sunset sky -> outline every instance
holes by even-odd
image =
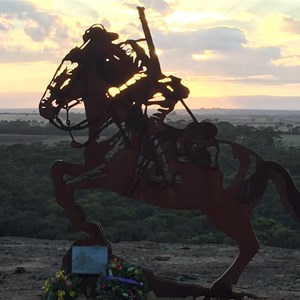
[[[146,15],[159,56],[163,72],[168,75],[172,74],[182,78],[184,83],[191,90],[190,97],[186,101],[191,108],[247,108],[270,109],[300,109],[300,0],[212,0],[208,1],[196,0],[96,0],[0,0],[0,34],[1,38],[0,63],[0,108],[36,108],[41,97],[63,57],[73,48],[82,44],[82,33],[94,23],[101,23],[110,31],[117,32],[121,37],[115,42],[143,37],[136,6],[144,6]]]

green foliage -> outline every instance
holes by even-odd
[[[38,142],[29,144],[0,145],[0,236],[22,236],[51,239],[74,239],[82,234],[74,231],[63,209],[55,202],[50,174],[50,166],[56,160],[61,159],[66,161],[80,163],[83,159],[83,154],[81,150],[71,148],[69,143],[60,143],[53,145],[49,145]],[[233,243],[230,239],[222,233],[199,211],[177,211],[158,208],[122,197],[114,193],[95,190],[75,192],[75,200],[83,203],[89,220],[97,220],[101,223],[108,238],[111,242],[149,240],[157,242],[206,243]],[[261,202],[254,211],[252,216],[255,229],[259,240],[265,245],[300,249],[300,231],[299,224],[294,221],[280,203],[277,192],[274,187],[270,186]],[[280,162],[291,173],[296,184],[300,186],[300,151],[295,147],[285,147],[276,141],[280,140],[279,134],[270,128],[262,129],[257,129],[245,126],[234,126],[226,122],[217,123],[219,130],[219,137],[245,144],[265,158]],[[238,167],[229,150],[223,148],[221,160],[224,173],[225,186],[231,182]],[[14,129],[18,128],[18,133],[23,129],[19,122],[11,124]],[[9,128],[9,124],[0,122],[0,130],[5,127]],[[22,123],[25,130],[29,130],[27,124]],[[31,127],[33,131],[38,130]]]
[[[11,121],[1,120],[0,123],[0,134],[22,134],[39,135],[43,134],[52,135],[66,135],[67,133],[66,131],[62,131],[53,126],[49,123],[45,124],[46,123],[41,123],[29,121],[20,121],[22,120]]]
[[[228,122],[220,122],[215,125],[218,127],[218,139],[225,139],[242,144],[259,153],[270,152],[271,148],[272,147],[280,143],[281,139],[281,134],[278,130],[277,132],[274,127],[266,127],[256,128],[252,126],[240,125],[234,126]]]
[[[68,143],[60,143],[54,146],[48,146],[42,143],[33,143],[28,145],[22,144],[16,144],[9,146],[0,146],[0,235],[5,236],[23,236],[45,238],[51,239],[64,238],[70,234],[68,227],[69,222],[65,215],[64,211],[56,204],[53,198],[53,190],[50,175],[50,167],[54,160],[61,158],[67,160],[71,158],[81,161],[81,157],[80,153],[72,153]]]
[[[215,243],[217,242],[216,238],[212,232],[205,234],[201,234],[192,238],[191,241],[191,243],[201,244],[204,243]]]
[[[258,239],[266,245],[288,248],[300,248],[300,231],[294,230],[283,226],[283,224],[273,219],[261,217],[259,217],[254,220],[253,224],[258,233]]]

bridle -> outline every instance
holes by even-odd
[[[114,124],[117,126],[127,146],[131,148],[131,143],[125,130],[116,116],[115,115],[113,102],[109,108],[104,111],[97,119],[92,122],[87,120],[87,118],[74,125],[71,125],[70,115],[69,113],[70,109],[81,103],[84,100],[76,100],[76,102],[69,105],[68,104],[63,107],[66,111],[66,119],[65,124],[59,116],[59,113],[52,119],[49,120],[51,124],[60,129],[66,131],[68,131],[70,136],[72,140],[71,145],[75,148],[82,148],[87,146],[96,138],[98,134],[111,125]],[[86,129],[96,124],[100,124],[97,130],[83,143],[76,141],[72,131],[76,131]]]
[[[89,126],[87,118],[74,125],[71,125],[71,123],[69,111],[74,107],[82,103],[82,100],[75,100],[76,102],[71,104],[71,105],[68,104],[61,108],[66,110],[66,120],[64,125],[64,123],[61,119],[58,113],[53,119],[49,119],[50,123],[59,129],[62,130],[71,132],[72,131],[80,130],[85,129]]]

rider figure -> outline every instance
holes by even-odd
[[[137,122],[138,126],[146,128],[154,147],[156,155],[156,159],[162,171],[160,176],[155,176],[151,178],[150,182],[159,184],[164,183],[168,185],[176,185],[181,184],[181,175],[176,172],[174,162],[176,161],[175,150],[172,143],[165,134],[163,122],[167,114],[171,112],[179,100],[187,97],[189,93],[188,88],[181,84],[181,80],[173,76],[168,77],[156,71],[149,57],[136,41],[131,40],[124,43],[115,44],[112,42],[118,38],[118,34],[106,31],[103,25],[96,24],[89,28],[83,36],[84,43],[82,47],[77,47],[71,50],[64,59],[78,64],[78,69],[84,69],[95,74],[93,78],[96,82],[92,85],[88,85],[88,89],[93,89],[85,92],[91,98],[95,98],[94,101],[101,102],[101,109],[108,109],[113,105],[113,116],[114,120],[117,124],[130,119],[131,112],[135,113],[134,119],[144,120],[144,122]],[[148,119],[144,117],[142,111],[142,105],[148,106],[152,104],[160,105],[158,112]],[[94,126],[94,131],[99,131],[97,123],[98,113],[94,111],[89,127]],[[162,94],[163,100],[155,101],[151,101],[157,93]],[[118,91],[116,95],[111,95],[109,88],[116,87]],[[70,87],[76,89],[76,83]],[[76,69],[72,72],[76,73]],[[135,55],[130,55],[134,52]]]
[[[72,62],[76,62],[80,64],[85,64],[91,70],[95,70],[98,74],[100,78],[110,86],[118,86],[122,84],[132,77],[138,70],[138,65],[133,64],[132,60],[120,46],[121,45],[112,43],[115,40],[120,36],[116,33],[108,32],[102,24],[95,24],[85,31],[83,38],[84,43],[82,48],[75,47],[66,55],[65,60],[69,60]]]
[[[164,122],[165,117],[173,110],[176,104],[180,99],[187,98],[189,94],[188,88],[181,84],[181,79],[174,76],[167,77],[162,74],[157,72],[151,63],[151,59],[146,55],[145,50],[132,40],[127,42],[138,56],[134,60],[120,48],[120,44],[116,44],[110,43],[118,36],[114,33],[108,33],[103,26],[99,28],[94,26],[85,35],[84,41],[98,39],[106,42],[104,48],[108,53],[105,55],[111,57],[108,64],[98,64],[97,70],[103,74],[101,78],[107,82],[112,86],[118,87],[137,74],[143,75],[139,78],[137,78],[133,84],[129,84],[114,97],[116,121],[122,121],[122,110],[119,106],[124,104],[129,108],[130,114],[124,117],[126,119],[133,119],[141,131],[145,126],[155,151],[155,158],[158,163],[161,170],[160,175],[151,177],[150,182],[155,184],[176,186],[182,183],[181,174],[178,173],[175,166],[176,162],[175,147],[170,138],[166,134]],[[142,117],[142,105],[148,106],[153,104],[160,105],[158,112],[149,118]],[[157,92],[161,94],[164,99],[156,101],[151,100]],[[101,57],[99,52],[100,48],[96,48],[97,54],[97,60]],[[107,42],[110,42],[109,46]]]

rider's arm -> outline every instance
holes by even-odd
[[[75,62],[79,63],[81,61],[82,57],[82,49],[78,48],[80,47],[76,47],[74,48],[66,55],[64,59],[65,61],[67,60],[73,62],[71,63]]]

